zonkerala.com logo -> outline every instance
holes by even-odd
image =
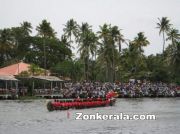
[[[97,112],[96,114],[86,114],[78,112],[77,114],[76,112],[76,118],[74,119],[79,120],[156,120],[156,116],[152,114],[135,114],[131,115],[122,113],[116,114],[101,114]]]

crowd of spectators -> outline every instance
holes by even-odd
[[[165,83],[159,82],[161,83],[149,83],[151,82],[144,83],[128,82],[130,83],[117,84],[115,87],[116,91],[118,91],[120,97],[173,97],[177,96],[177,86],[173,85],[169,85]]]
[[[159,82],[160,83],[143,82],[139,82],[135,81],[137,82],[119,83],[102,83],[98,82],[90,83],[92,82],[75,83],[65,87],[62,91],[63,98],[78,98],[76,97],[85,98],[91,97],[95,98],[100,97],[105,97],[107,93],[108,92],[112,90],[118,93],[118,97],[173,97],[177,96],[177,86],[173,85],[169,85],[165,83]]]
[[[80,82],[74,83],[64,83],[64,84],[63,88],[54,87],[53,89],[46,88],[44,89],[34,89],[33,94],[41,96],[42,95],[47,96],[56,95],[60,97],[61,98],[98,98],[98,97],[105,98],[107,93],[110,91],[112,91],[116,92],[118,97],[127,97],[131,98],[136,97],[173,97],[180,96],[180,87],[178,91],[178,86],[170,84],[163,83],[161,82],[155,83],[149,82],[145,82],[131,81],[127,83],[119,83],[121,82],[112,83],[106,82],[108,83],[94,82],[85,82],[86,81],[79,83]],[[28,91],[27,88],[19,88],[18,93],[19,96],[26,96]],[[10,93],[11,93],[15,90],[3,89],[0,88],[0,95]]]

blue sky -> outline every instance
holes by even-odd
[[[139,32],[144,32],[151,44],[144,50],[146,55],[159,53],[162,52],[162,39],[159,35],[158,29],[156,29],[157,18],[165,16],[169,18],[174,27],[180,30],[180,15],[179,17],[180,9],[180,0],[0,0],[0,29],[14,26],[18,26],[21,22],[26,21],[31,22],[34,29],[44,18],[51,22],[52,25],[58,34],[58,38],[62,34],[63,24],[65,24],[70,18],[74,18],[78,23],[87,22],[93,26],[94,31],[98,30],[99,26],[105,23],[109,23],[119,26],[123,33],[125,37],[132,40],[137,34]]]

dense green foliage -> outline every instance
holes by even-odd
[[[118,26],[113,26],[109,24],[105,24],[99,27],[99,31],[95,32],[93,31],[92,26],[87,23],[78,24],[75,20],[71,19],[64,25],[63,34],[60,39],[58,38],[55,31],[47,20],[44,20],[36,27],[37,33],[34,37],[32,34],[32,27],[30,22],[24,22],[17,27],[7,28],[0,30],[0,66],[2,67],[17,62],[22,61],[33,64],[30,71],[34,72],[39,67],[51,70],[52,74],[59,76],[71,77],[75,81],[87,80],[96,81],[108,81],[112,82],[117,81],[126,81],[130,78],[143,79],[147,79],[153,81],[160,81],[180,83],[180,34],[178,30],[173,27],[167,17],[162,17],[157,24],[157,28],[159,29],[159,34],[163,36],[163,53],[161,54],[145,56],[144,51],[144,47],[151,44],[146,36],[144,32],[139,32],[132,41],[125,39]],[[74,44],[78,45],[78,53],[81,57],[77,59],[76,53],[73,55],[74,48]],[[122,45],[126,45],[126,49],[122,49]],[[165,44],[168,45],[165,50]],[[41,69],[40,73],[42,73]]]

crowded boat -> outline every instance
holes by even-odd
[[[89,98],[90,97],[86,98],[82,98],[84,99],[79,98],[79,97],[75,99],[71,99],[59,100],[56,99],[52,101],[49,101],[47,104],[47,108],[49,111],[58,110],[67,110],[71,108],[79,109],[86,108],[102,107],[109,106],[113,106],[115,103],[116,99],[114,98],[116,95],[116,93],[112,91],[111,91],[107,93],[105,98],[103,97],[104,98],[97,97],[99,98],[91,98],[93,97]]]

